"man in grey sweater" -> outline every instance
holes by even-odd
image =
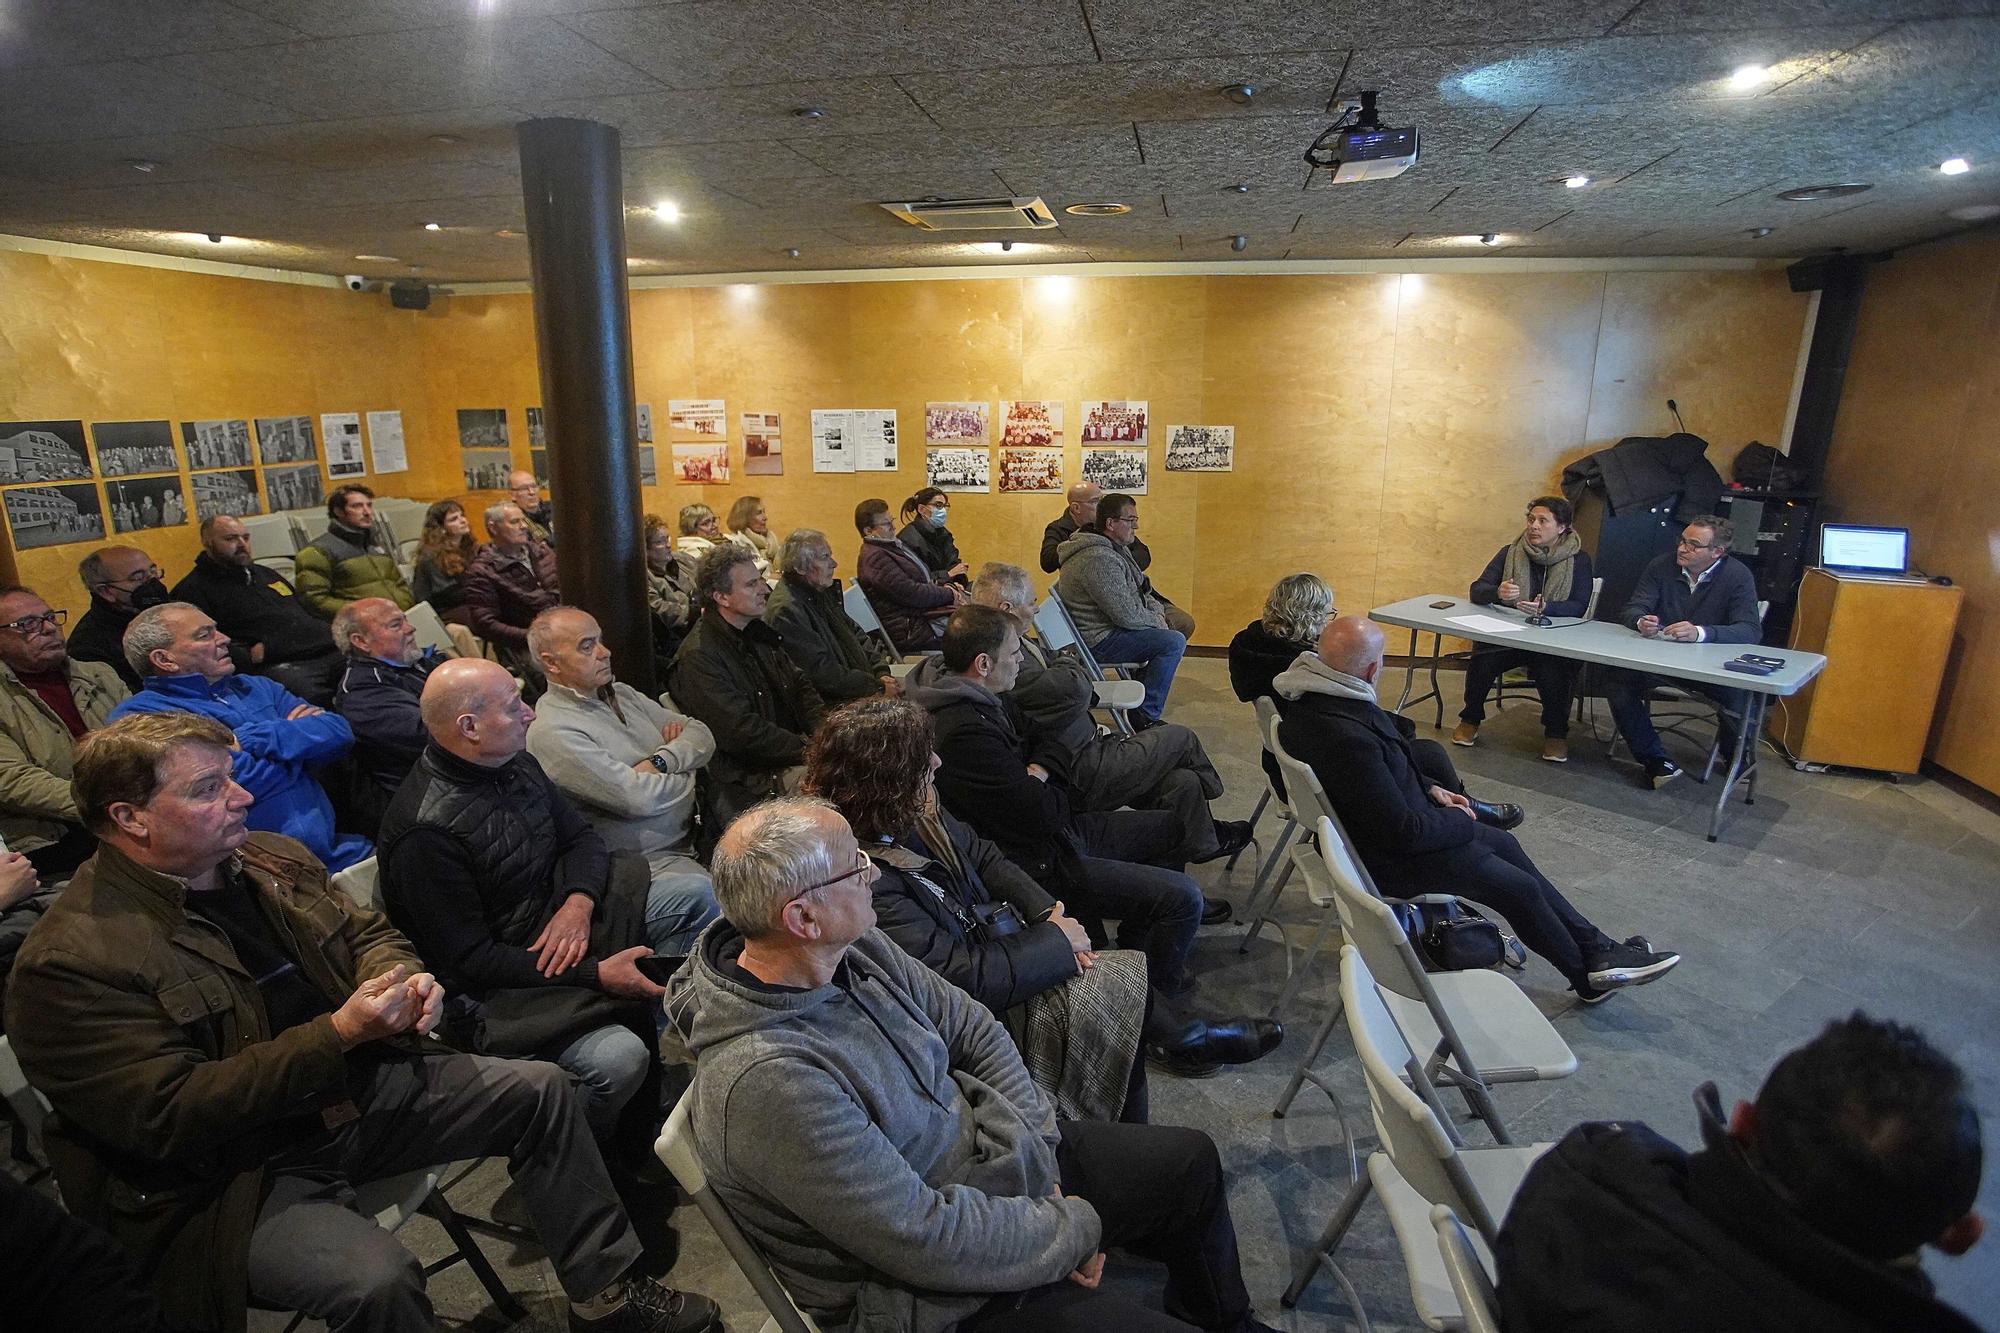
[[[1188,646],[1186,637],[1169,626],[1165,604],[1129,552],[1139,528],[1137,504],[1131,495],[1113,492],[1100,499],[1095,527],[1081,530],[1059,546],[1060,578],[1056,588],[1079,633],[1099,662],[1140,664],[1146,695],[1135,722],[1142,727],[1160,722],[1177,667]]]
[[[611,653],[593,616],[564,604],[539,613],[527,631],[529,649],[550,683],[527,730],[526,747],[557,787],[573,801],[610,850],[634,852],[648,860],[653,882],[647,900],[647,936],[663,954],[686,954],[702,928],[717,917],[717,908],[709,875],[692,856],[691,832],[696,805],[696,773],[714,755],[714,736],[703,723],[671,711],[614,678]]]
[[[668,987],[667,1021],[697,1060],[692,1106],[693,1137],[711,1185],[802,1307],[822,1324],[878,1333],[945,1333],[949,1330],[1218,1330],[1263,1333],[1244,1290],[1216,1147],[1201,1132],[1162,1126],[1057,1122],[1001,1025],[980,1005],[875,931],[871,886],[878,873],[837,810],[813,798],[778,798],[751,809],[727,829],[712,862],[724,913]],[[1168,1317],[1098,1289],[1108,1248],[1130,1248],[1166,1263]]]

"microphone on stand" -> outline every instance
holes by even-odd
[[[1686,427],[1678,411],[1677,405],[1674,399],[1669,398],[1666,404],[1675,417],[1677,424],[1682,432],[1686,433]]]

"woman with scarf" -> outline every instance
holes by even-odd
[[[759,575],[768,575],[775,552],[775,544],[770,536],[767,512],[760,497],[747,495],[737,499],[730,509],[724,525],[727,533],[727,540],[751,550],[756,559]]]
[[[1572,527],[1573,507],[1561,496],[1539,496],[1528,503],[1526,528],[1514,542],[1499,551],[1471,587],[1470,600],[1477,605],[1501,605],[1555,620],[1582,617],[1590,601],[1593,583],[1592,565]],[[1540,758],[1550,762],[1566,762],[1569,709],[1576,667],[1571,660],[1540,655],[1529,650],[1481,645],[1474,650],[1466,670],[1465,702],[1451,740],[1454,745],[1472,747],[1485,714],[1485,699],[1502,673],[1516,666],[1528,667],[1542,702],[1543,745]]]

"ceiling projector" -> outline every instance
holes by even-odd
[[[1392,128],[1381,125],[1376,110],[1376,91],[1363,91],[1357,99],[1344,102],[1341,119],[1318,136],[1303,156],[1314,167],[1327,169],[1334,184],[1396,177],[1414,165],[1419,159],[1419,132],[1415,127]]]

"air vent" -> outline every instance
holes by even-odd
[[[1048,229],[1057,225],[1053,214],[1040,197],[973,199],[935,199],[905,202],[883,202],[881,206],[902,220],[926,230]]]

